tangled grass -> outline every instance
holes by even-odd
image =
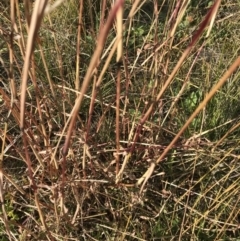
[[[0,189],[0,228],[1,240],[239,240],[240,214],[239,125],[239,99],[240,95],[239,82],[239,35],[238,27],[240,7],[238,1],[212,1],[211,5],[204,1],[127,1],[117,0],[113,6],[110,1],[49,1],[37,0],[33,3],[27,0],[23,2],[0,3],[0,47],[1,136]]]

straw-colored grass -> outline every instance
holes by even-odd
[[[13,1],[0,3],[0,94],[1,140],[0,177],[0,240],[239,240],[240,214],[239,123],[239,67],[240,63],[238,26],[240,9],[238,1],[215,0],[210,3],[203,1],[158,1],[150,0],[138,1],[116,0],[114,5],[111,1],[70,0],[62,1],[27,0],[23,2]]]

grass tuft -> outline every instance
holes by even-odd
[[[240,240],[240,205],[239,133],[240,129],[239,108],[240,91],[239,86],[239,34],[238,27],[240,7],[238,1],[169,1],[146,0],[142,1],[91,1],[75,0],[63,1],[27,0],[0,3],[0,132],[1,136],[0,175],[0,240],[219,240]]]

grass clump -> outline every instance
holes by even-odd
[[[108,1],[62,1],[48,1],[22,2],[0,3],[0,33],[2,37],[0,41],[1,142],[0,183],[0,232],[1,240],[238,240],[240,219],[239,192],[239,92],[239,35],[237,29],[239,6],[238,1],[213,1],[209,4],[205,1],[127,1],[117,0],[114,6]]]

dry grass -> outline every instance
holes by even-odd
[[[238,25],[240,8],[237,1],[215,1],[211,6],[202,1],[133,1],[117,0],[114,6],[108,1],[52,1],[36,0],[33,5],[31,1],[0,3],[0,31],[1,35],[0,46],[1,105],[0,110],[1,122],[0,203],[0,228],[1,240],[239,240],[240,214],[239,125],[239,68],[240,62]]]

